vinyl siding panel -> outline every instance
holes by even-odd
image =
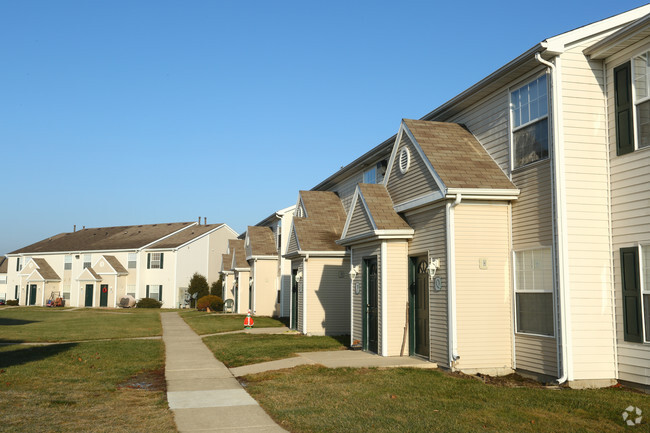
[[[358,294],[352,292],[352,306],[353,310],[352,319],[352,337],[353,343],[357,341],[362,344],[364,338],[363,333],[363,316],[365,313],[365,309],[362,304],[362,294],[363,290],[362,283],[362,273],[360,272],[352,282],[353,287],[358,284],[360,289]],[[370,245],[353,246],[351,252],[351,258],[352,266],[359,266],[359,269],[363,269],[363,257],[376,256],[379,270],[381,270],[380,247],[379,243]],[[379,290],[381,290],[381,278],[379,281]]]
[[[397,151],[395,160],[388,180],[387,189],[394,204],[398,205],[410,200],[439,190],[435,181],[425,162],[419,154],[415,146],[406,134],[403,134]],[[399,155],[404,146],[410,151],[410,167],[406,173],[402,174],[399,169]]]
[[[449,366],[448,343],[448,308],[447,263],[446,212],[444,203],[432,206],[420,211],[405,214],[408,223],[414,230],[414,237],[409,243],[408,256],[412,257],[426,255],[428,251],[431,257],[440,259],[440,267],[435,275],[442,279],[442,287],[441,291],[435,291],[431,282],[429,286],[429,298],[430,360],[441,366]]]
[[[310,258],[307,262],[308,273],[306,287],[307,312],[306,316],[307,324],[307,333],[315,335],[344,335],[350,333],[350,317],[349,270],[349,258]]]
[[[249,271],[244,271],[242,272],[236,272],[236,276],[238,281],[238,292],[239,296],[238,313],[242,314],[246,314],[249,309],[249,298],[250,300],[249,292],[250,287],[249,283],[250,273]]]
[[[520,334],[515,334],[515,346],[516,368],[536,373],[538,373],[554,377],[558,377],[557,351],[557,340],[553,337],[548,337]]]
[[[374,159],[362,168],[360,168],[355,172],[345,179],[337,182],[327,190],[336,192],[339,196],[346,212],[349,212],[352,202],[353,197],[357,184],[362,183],[363,181],[363,172],[371,168],[381,161],[384,158]],[[377,169],[376,176],[376,183],[383,183],[383,175],[382,170]]]
[[[571,337],[574,380],[603,379],[615,379],[615,368],[614,345],[615,332],[613,324],[610,265],[611,257],[609,234],[607,121],[603,91],[605,83],[601,61],[589,61],[581,51],[596,40],[588,40],[580,43],[561,55],[561,73],[562,109],[565,185],[567,228],[567,239],[569,276],[568,287],[571,298]],[[586,299],[597,301],[587,306],[582,302]],[[591,105],[588,111],[583,110],[586,105]]]
[[[503,372],[513,367],[512,352],[512,322],[509,253],[510,238],[509,209],[507,205],[461,204],[455,208],[455,250],[457,331],[459,360],[456,367],[462,370],[479,370]],[[479,269],[479,261],[482,257],[487,260],[487,269]]]
[[[650,244],[650,148],[643,148],[621,156],[616,156],[616,133],[614,111],[614,95],[613,68],[629,60],[634,56],[650,49],[650,38],[646,38],[606,60],[608,125],[610,173],[612,241],[614,268],[614,282],[616,326],[616,338],[618,350],[619,379],[650,386],[650,343],[625,342],[623,333],[622,281],[621,283],[620,248],[630,247],[639,244],[645,245]],[[646,335],[650,332],[647,328]]]
[[[359,197],[352,215],[346,236],[348,238],[373,231],[372,224],[364,207],[361,201],[361,198]]]
[[[289,254],[294,253],[298,251],[298,244],[296,236],[295,231],[292,230],[290,236],[290,237],[287,248],[287,254]]]
[[[520,190],[520,197],[512,202],[512,238],[514,250],[528,249],[552,245],[553,238],[551,165],[549,159],[513,172],[512,178],[513,182]]]
[[[298,269],[298,273],[303,272],[303,279],[298,283],[297,304],[297,319],[296,324],[299,331],[303,332],[304,318],[304,303],[305,299],[304,294],[304,276],[303,261],[301,258],[300,260],[292,261],[292,265],[293,269]]]
[[[277,304],[277,260],[258,260],[253,263],[252,269],[254,281],[255,310],[255,314],[269,316],[279,316],[279,304]]]
[[[386,304],[388,322],[386,331],[387,345],[387,356],[397,356],[401,354],[402,343],[404,343],[404,354],[408,355],[409,351],[408,336],[405,330],[407,324],[406,317],[408,298],[408,245],[407,241],[394,241],[390,242],[386,242],[386,259],[382,268],[385,275],[382,275],[386,282],[386,287],[381,290],[387,290],[387,306]]]

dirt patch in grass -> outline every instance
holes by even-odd
[[[161,391],[166,392],[166,382],[164,372],[164,366],[158,369],[139,372],[117,386],[118,389],[134,389],[152,391]]]
[[[459,372],[447,372],[448,375],[452,377],[467,379],[474,379],[489,385],[507,388],[523,388],[546,389],[560,389],[560,387],[556,385],[542,383],[531,378],[524,377],[519,374],[515,373],[503,376],[492,376],[483,374],[469,375]]]

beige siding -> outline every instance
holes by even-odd
[[[388,180],[387,189],[394,204],[398,205],[408,201],[439,190],[435,181],[425,162],[419,154],[414,145],[406,134],[403,134],[402,138],[398,147],[396,157]],[[402,174],[399,169],[399,155],[404,146],[410,151],[410,167],[406,173]]]
[[[408,300],[408,242],[404,240],[402,241],[396,241],[386,242],[386,257],[383,269],[384,274],[380,277],[386,281],[386,287],[382,287],[382,290],[387,290],[387,305],[383,308],[387,308],[387,326],[385,339],[387,337],[387,356],[395,356],[400,355],[402,346],[404,343],[404,354],[408,354],[409,350],[408,333],[404,333],[407,324],[406,315]]]
[[[308,271],[306,285],[307,312],[306,316],[307,322],[307,333],[317,335],[344,335],[350,333],[350,300],[348,271],[349,273],[349,258],[310,258],[307,262]]]
[[[414,237],[409,243],[408,255],[412,257],[426,255],[428,251],[431,257],[440,259],[440,267],[435,275],[442,279],[442,287],[441,291],[435,291],[431,282],[429,286],[429,309],[430,345],[430,359],[441,366],[449,366],[448,345],[448,311],[447,262],[446,213],[444,204],[440,204],[412,213],[406,213],[406,221],[414,230]]]
[[[353,292],[352,296],[353,314],[353,329],[352,340],[362,343],[364,338],[362,326],[363,324],[363,317],[365,310],[362,305],[362,294],[363,290],[362,283],[362,275],[360,271],[353,282],[354,286],[358,285],[360,289],[358,294]],[[355,246],[352,247],[351,255],[352,265],[363,269],[363,257],[377,256],[378,269],[381,269],[380,250],[379,242],[371,245]],[[381,286],[381,279],[378,284]]]
[[[295,231],[291,231],[291,234],[287,248],[287,254],[294,253],[298,251],[298,244],[296,236]]]
[[[620,249],[641,244],[650,245],[650,148],[642,148],[626,155],[616,156],[616,128],[615,130],[613,68],[629,60],[634,56],[650,49],[650,38],[646,38],[607,60],[607,95],[611,201],[611,215],[614,268],[614,286],[616,309],[616,339],[618,346],[618,363],[620,379],[650,386],[650,344],[633,343],[624,341],[623,330],[623,317],[620,260]],[[650,329],[646,329],[646,336],[650,333]]]
[[[238,308],[238,313],[242,314],[246,314],[249,309],[249,283],[250,271],[244,271],[240,272],[238,271],[234,274],[236,274],[238,282],[239,301]]]
[[[507,205],[462,204],[455,207],[455,242],[457,341],[459,360],[456,367],[465,370],[473,370],[508,369],[513,367],[512,356],[512,322],[509,255],[509,222]],[[479,269],[479,262],[482,258],[487,260],[487,269]]]
[[[573,47],[561,56],[563,135],[567,230],[569,279],[568,288],[570,294],[572,350],[574,380],[589,379],[615,379],[614,333],[611,292],[608,191],[606,115],[603,95],[604,81],[602,64],[598,61],[588,61],[581,51],[596,41],[588,40]]]
[[[520,189],[520,197],[512,202],[512,230],[513,246],[514,250],[537,248],[541,246],[551,246],[553,241],[552,198],[551,166],[550,161],[546,160],[525,168],[518,170],[512,174],[513,183]]]
[[[304,309],[303,305],[304,301],[304,280],[303,259],[292,261],[292,268],[297,270],[298,273],[303,272],[303,278],[298,284],[297,291],[298,289],[297,298],[297,318],[296,322],[297,330],[302,332],[303,328],[304,314]]]
[[[258,260],[253,262],[251,271],[254,272],[254,302],[255,314],[267,316],[277,316],[278,312],[279,304],[277,304],[277,260]]]
[[[361,201],[360,197],[357,202],[351,218],[346,237],[351,237],[373,231],[373,227],[366,211]]]

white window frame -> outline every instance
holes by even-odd
[[[64,285],[63,287],[62,294],[62,298],[67,301],[71,300],[70,299],[71,293],[71,286],[69,285]],[[67,294],[67,298],[66,296]]]
[[[521,83],[508,89],[509,118],[510,136],[510,163],[511,171],[520,169],[550,158],[550,153],[552,144],[552,140],[550,116],[550,90],[548,74],[544,71]],[[546,115],[539,116],[534,119],[530,119],[525,123],[521,124],[516,127],[514,125],[514,107],[512,101],[512,94],[542,77],[546,75],[547,101]],[[545,119],[547,120],[547,156],[525,164],[515,167],[515,142],[514,137],[515,133]]]
[[[7,282],[7,275],[0,275],[0,284],[6,284]]]
[[[127,285],[126,295],[131,295],[135,300],[136,296],[136,285]]]
[[[151,269],[161,269],[160,265],[161,263],[161,254],[163,253],[157,252],[151,252],[153,253],[148,253],[150,254],[149,267]],[[156,263],[155,265],[153,264]]]
[[[650,149],[650,144],[640,147],[638,116],[638,105],[650,101],[650,64],[650,50],[646,48],[634,54],[629,61],[630,63],[631,77],[632,108],[633,111],[632,118],[634,133],[634,151],[645,149]],[[646,80],[647,96],[638,100],[637,100],[635,60],[643,55],[646,55]],[[621,63],[623,64],[628,61]]]
[[[83,257],[83,265],[82,269],[85,269],[92,266],[92,254],[84,254]]]
[[[363,182],[361,183],[372,184],[376,184],[377,182],[377,170],[376,166],[374,166],[369,169],[363,172]],[[370,176],[372,173],[372,182],[368,181],[371,180]]]
[[[513,275],[514,299],[513,298],[514,321],[514,326],[515,334],[549,338],[555,338],[557,334],[556,317],[557,317],[556,306],[556,294],[554,289],[555,285],[554,280],[554,257],[552,247],[541,247],[537,248],[532,248],[516,250],[512,251]],[[553,327],[553,335],[540,334],[522,331],[518,330],[518,323],[517,298],[517,294],[529,294],[532,293],[550,293],[552,297],[552,315],[551,319]],[[548,271],[549,276],[551,279],[550,289],[544,289],[540,290],[534,289],[522,289],[518,287],[517,262],[517,254],[526,253],[531,253],[535,251],[542,251],[544,250],[548,250],[550,257],[550,268]]]
[[[65,255],[64,258],[64,270],[71,270],[72,268],[72,255]]]
[[[127,269],[136,269],[137,267],[137,253],[128,253],[127,262]],[[130,265],[133,263],[133,266]]]
[[[161,301],[160,296],[160,286],[162,285],[149,285],[149,292],[148,297],[152,299],[154,299],[158,301]],[[152,297],[153,290],[152,292],[153,287],[156,287],[156,291],[157,297],[155,298]]]
[[[24,265],[24,261],[22,257],[17,257],[17,270],[18,272],[22,271],[22,269]]]

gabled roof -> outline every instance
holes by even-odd
[[[82,271],[77,278],[78,281],[101,281],[102,277],[94,271],[92,267],[88,267],[82,270]]]
[[[135,249],[141,248],[164,237],[192,226],[197,222],[182,222],[176,223],[108,227],[83,229],[72,233],[62,233],[33,244],[15,251],[9,254],[56,252],[69,252]]]
[[[220,224],[199,225],[195,225],[166,238],[154,243],[154,244],[148,246],[147,249],[155,249],[176,248],[181,246],[211,231],[223,226],[226,227],[226,224],[218,223]]]
[[[222,263],[221,272],[227,272],[232,271],[232,254],[222,254]]]
[[[650,36],[650,13],[631,23],[596,43],[586,48],[583,52],[585,55],[589,55],[592,59],[603,59],[624,49],[625,48]]]
[[[244,269],[249,268],[249,264],[246,260],[245,248],[243,239],[230,239],[229,242],[229,250],[232,257],[232,269]]]
[[[0,258],[0,274],[6,274],[8,271],[8,258],[5,256],[1,257]]]
[[[42,276],[44,280],[60,280],[60,277],[58,275],[49,264],[45,259],[39,258],[35,258],[31,260],[33,260],[37,267],[38,273]]]
[[[274,234],[270,227],[252,226],[248,226],[247,233],[247,241],[249,244],[247,247],[247,253],[251,256],[276,256],[278,255]]]
[[[381,239],[408,239],[412,238],[414,231],[405,220],[400,217],[394,209],[392,200],[384,184],[358,184],[355,192],[342,236],[338,243],[342,245],[346,245],[361,241],[366,242],[368,238]]]
[[[293,217],[293,231],[298,240],[301,251],[344,251],[345,248],[335,243],[341,236],[346,218],[346,214],[340,199],[335,193],[327,191],[300,191],[300,196],[305,207],[308,217]]]
[[[266,226],[273,223],[275,220],[279,219],[284,215],[287,213],[293,212],[294,211],[296,206],[292,205],[283,209],[281,209],[273,213],[262,220],[255,225],[258,226]]]
[[[128,272],[119,261],[115,256],[109,255],[103,255],[102,257],[104,258],[109,265],[113,268],[116,273],[121,274],[128,274]]]

